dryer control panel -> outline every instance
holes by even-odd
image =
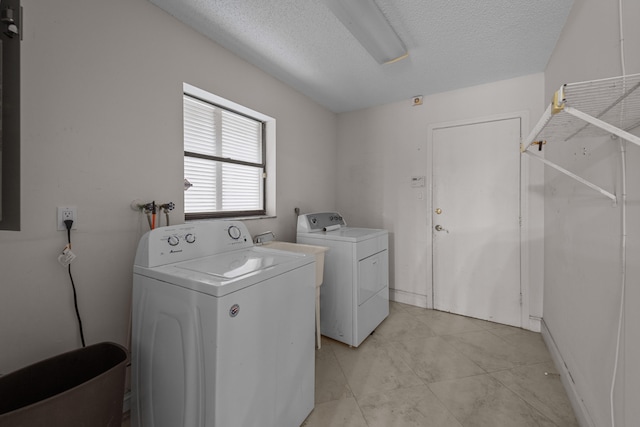
[[[194,259],[253,246],[252,239],[245,224],[239,221],[216,220],[210,221],[157,228],[148,232],[141,238],[135,258],[135,265],[146,267],[153,267],[171,263]]]
[[[319,213],[313,213],[300,215],[298,218],[297,233],[305,233],[327,231],[346,226],[346,223],[341,215],[336,212],[321,212]]]

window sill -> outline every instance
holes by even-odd
[[[232,220],[246,221],[249,220],[272,219],[278,218],[276,215],[263,215],[259,216],[234,217],[214,218],[209,218],[197,219],[185,220],[185,223],[200,222],[223,220],[231,221]]]

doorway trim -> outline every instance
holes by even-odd
[[[433,258],[433,224],[432,219],[433,205],[433,135],[435,130],[447,128],[470,125],[502,120],[515,119],[520,119],[520,140],[525,137],[529,129],[529,111],[517,111],[507,113],[429,124],[427,130],[427,177],[430,196],[427,199],[427,229],[429,234],[427,238],[428,244],[429,263],[431,267],[431,273],[427,277],[427,308],[434,308]],[[529,185],[530,169],[527,161],[523,161],[520,155],[520,281],[521,303],[521,327],[529,330],[540,331],[540,318],[530,319],[530,255],[531,227],[529,215],[530,207],[530,198]],[[540,289],[542,289],[542,283],[539,283]]]

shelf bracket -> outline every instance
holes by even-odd
[[[564,110],[565,105],[564,90],[564,84],[559,90],[554,93],[552,106],[551,107],[551,114],[555,115],[555,114],[559,113]]]
[[[524,151],[524,155],[525,154],[540,161],[546,165],[549,166],[581,183],[598,192],[608,198],[612,200],[615,206],[617,203],[617,197],[613,194],[592,183],[588,181],[552,162],[536,155],[535,155],[528,151]]]

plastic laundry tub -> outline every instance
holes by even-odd
[[[303,244],[278,241],[269,241],[263,245],[278,250],[283,250],[292,252],[296,252],[315,255],[316,261],[316,341],[316,345],[319,350],[321,347],[320,314],[320,287],[323,281],[324,261],[324,255],[328,248],[321,246]]]
[[[118,344],[104,342],[68,352],[45,360],[0,377],[0,427],[6,427],[81,427],[121,426],[127,351]]]

